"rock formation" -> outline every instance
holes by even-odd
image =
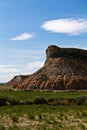
[[[59,90],[76,89],[74,90],[83,89],[87,89],[87,50],[84,50],[72,48],[60,48],[54,45],[51,45],[47,48],[46,53],[46,60],[43,67],[33,74],[32,75],[22,76],[21,75],[19,76],[14,77],[11,81],[7,83],[7,85],[11,85],[16,90]]]

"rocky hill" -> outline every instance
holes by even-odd
[[[72,48],[60,48],[54,45],[51,45],[47,48],[46,53],[46,60],[43,67],[33,74],[32,75],[22,76],[22,75],[14,77],[11,81],[7,83],[7,85],[11,85],[16,90],[61,90],[74,89],[78,90],[79,89],[87,89],[87,50],[84,50]]]

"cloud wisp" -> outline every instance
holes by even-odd
[[[8,53],[4,53],[4,57],[8,57],[9,62],[8,63],[4,62],[4,65],[2,62],[0,65],[0,82],[6,82],[12,79],[14,76],[19,75],[31,74],[35,72],[43,66],[45,58],[44,50],[37,50],[27,49],[29,48],[25,49],[12,49],[14,48],[10,49],[6,48]],[[6,51],[5,49],[4,51]]]
[[[15,41],[21,41],[31,39],[33,36],[34,38],[34,33],[22,33],[24,34],[20,34],[20,35],[10,39],[10,40]]]
[[[28,49],[30,50],[26,49],[18,49],[16,55],[17,59],[21,59],[20,60],[24,59],[35,60],[39,60],[43,58],[44,56],[45,55],[43,50],[32,50]]]
[[[18,65],[8,64],[9,65],[4,64],[0,64],[0,82],[6,82],[10,80],[16,75],[20,74],[20,68],[19,70]]]
[[[8,73],[15,73],[20,71],[17,69],[15,65],[0,65],[0,73],[5,73],[3,74]]]
[[[87,19],[80,19],[82,18],[77,19],[73,18],[68,18],[64,19],[60,19],[52,20],[44,22],[41,26],[41,28],[46,29],[44,30],[48,31],[55,33],[65,33],[69,35],[79,35],[83,33],[87,33]]]
[[[29,73],[33,73],[39,69],[44,65],[44,61],[34,61],[32,62],[27,64],[25,68]]]
[[[22,64],[18,65],[19,64],[13,65],[4,65],[0,64],[0,82],[6,82],[10,80],[15,76],[18,75],[22,75],[31,74],[35,72],[43,66],[44,62],[45,61],[39,60],[41,61],[33,61],[29,63],[24,64],[20,65]]]

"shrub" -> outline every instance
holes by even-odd
[[[69,103],[70,102],[66,99],[60,98],[56,99],[48,99],[48,104],[55,105],[68,105]]]
[[[9,97],[11,98],[3,96],[0,96],[0,106],[11,105],[15,105],[19,104],[19,101],[17,99],[13,98]]]
[[[0,106],[5,106],[7,101],[7,97],[0,96]]]
[[[34,100],[34,104],[46,104],[47,102],[45,98],[37,98]]]
[[[74,98],[68,98],[69,104],[72,105],[76,103],[74,102],[76,102]]]
[[[81,97],[77,97],[76,100],[77,105],[86,105],[87,103],[87,97],[83,97],[85,96]]]
[[[11,98],[7,97],[7,102],[9,102],[10,105],[15,105],[19,104],[19,101],[17,99],[13,98]],[[7,104],[7,105],[8,105],[9,104]]]

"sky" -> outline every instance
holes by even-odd
[[[7,82],[11,79],[16,75],[20,75],[31,74],[38,70],[39,68],[43,66],[46,58],[45,50],[50,44],[54,45],[54,44],[60,47],[71,47],[76,48],[87,49],[87,0],[0,0],[0,82]]]

